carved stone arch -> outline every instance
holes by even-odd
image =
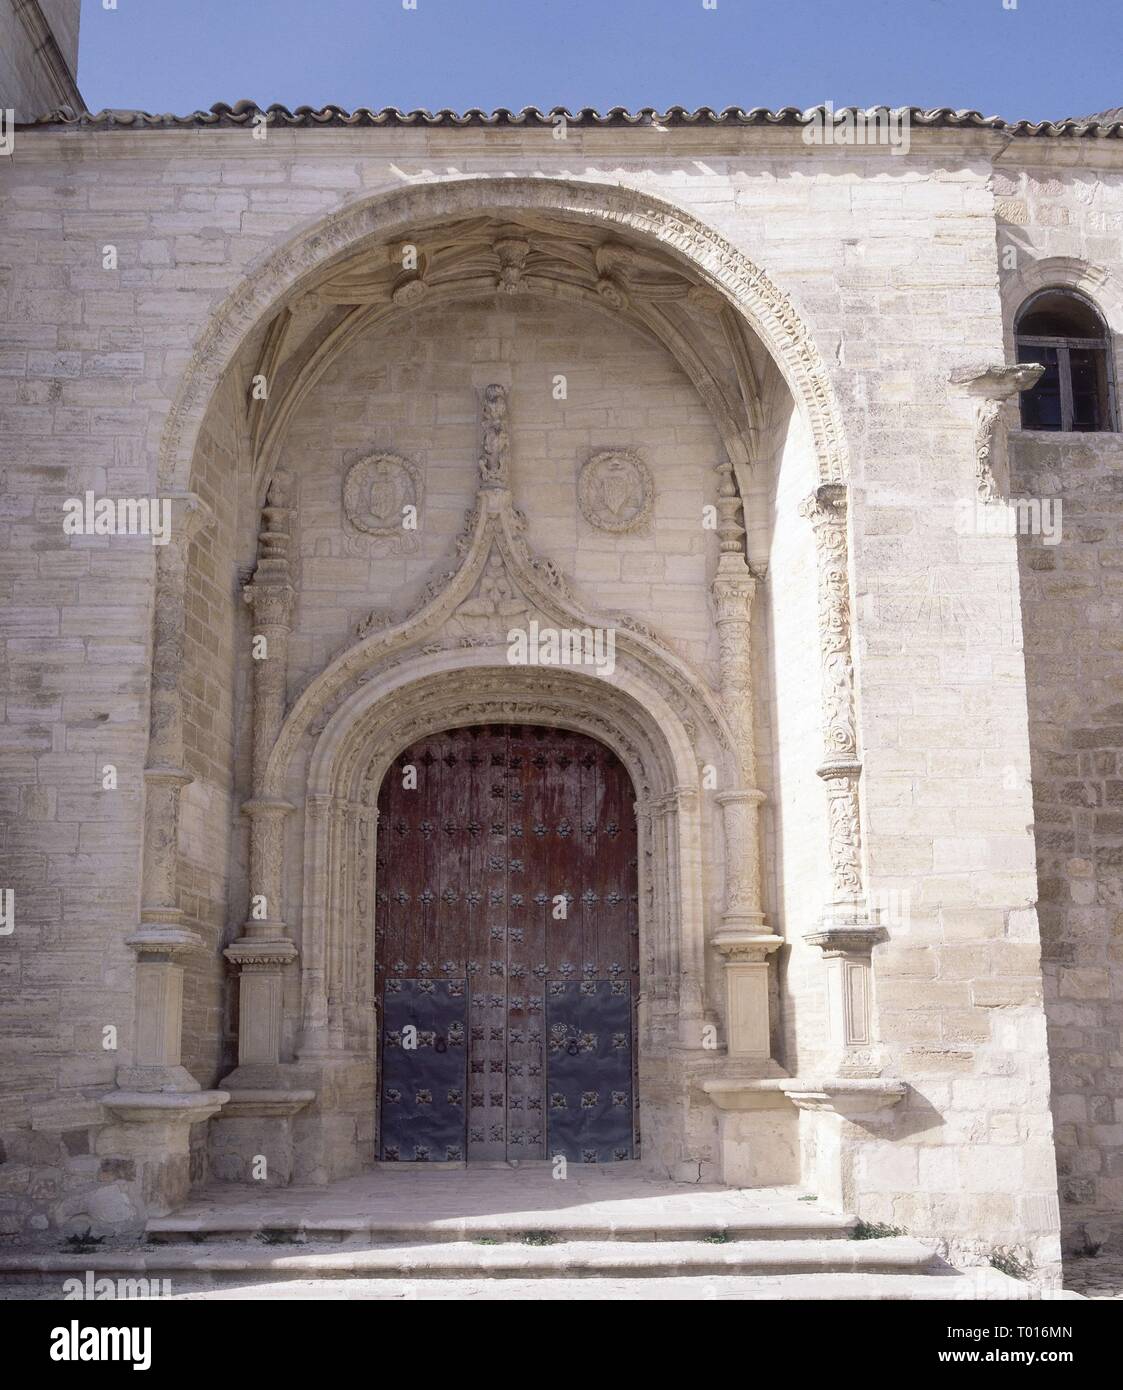
[[[676,786],[697,781],[696,749],[681,722],[657,689],[630,675],[613,684],[575,670],[509,666],[487,649],[453,649],[417,656],[360,686],[335,712],[315,743],[303,779],[309,793],[354,796],[372,766],[379,777],[403,747],[422,736],[469,721],[516,722],[533,721],[586,733],[611,747],[628,769],[639,797],[666,795]],[[374,743],[384,752],[381,764],[368,753]],[[391,699],[407,704],[405,713],[386,704]],[[388,719],[396,732],[398,743],[386,733]]]
[[[431,582],[420,607],[399,624],[356,641],[308,684],[289,712],[268,760],[262,794],[281,798],[296,751],[318,721],[326,725],[340,705],[375,672],[401,660],[410,649],[420,647],[439,634],[477,585],[493,551],[533,608],[559,627],[613,629],[617,646],[617,669],[611,680],[621,684],[636,679],[656,691],[696,743],[702,730],[712,744],[725,786],[739,786],[741,779],[736,737],[727,716],[699,673],[662,643],[655,634],[627,618],[583,612],[550,562],[533,557],[522,536],[522,517],[513,507],[509,490],[482,488],[460,544],[465,555],[458,567]],[[501,664],[507,657],[501,645],[492,652]],[[691,780],[697,783],[697,765]]]
[[[302,1003],[299,1054],[304,1061],[371,1051],[371,1001],[364,993],[364,964],[372,957],[371,918],[358,899],[373,902],[376,804],[381,781],[402,749],[436,731],[482,723],[530,723],[570,729],[597,738],[621,758],[636,789],[639,851],[641,986],[646,1002],[641,1028],[656,1045],[697,1038],[704,1012],[705,982],[704,898],[700,854],[704,813],[698,794],[695,755],[690,738],[660,694],[634,678],[611,684],[580,672],[531,667],[513,668],[486,650],[457,649],[419,655],[363,684],[335,711],[298,778],[307,788],[302,851]],[[355,844],[366,839],[366,887],[339,873],[344,864],[365,863]]]
[[[845,434],[826,363],[791,298],[738,248],[682,208],[634,189],[591,182],[544,178],[497,178],[472,176],[428,181],[368,199],[323,217],[259,261],[213,315],[194,348],[162,435],[159,458],[159,480],[164,488],[186,489],[197,436],[213,393],[250,332],[330,270],[369,243],[384,242],[434,218],[476,215],[486,212],[548,211],[580,221],[616,228],[622,235],[657,245],[690,269],[697,279],[730,302],[760,338],[776,362],[810,428],[822,482],[843,481],[848,473]]]
[[[305,805],[302,886],[303,1058],[369,1050],[370,1003],[365,998],[356,864],[371,863],[372,784],[398,750],[425,732],[475,722],[553,722],[596,736],[620,754],[640,795],[640,838],[648,854],[652,994],[682,1037],[697,1046],[705,1007],[705,949],[702,829],[719,815],[700,801],[700,768],[708,762],[720,769],[720,819],[726,834],[724,927],[746,921],[758,931],[750,902],[759,885],[758,847],[745,813],[757,793],[743,781],[746,767],[730,715],[700,675],[640,624],[584,611],[552,564],[533,555],[524,538],[525,520],[513,504],[508,475],[505,392],[494,385],[483,392],[483,447],[476,503],[457,545],[459,564],[431,584],[419,607],[399,624],[355,642],[310,683],[289,712],[269,756],[259,800],[266,804]],[[510,623],[528,632],[539,622],[561,629],[612,632],[614,662],[588,670],[557,664],[511,664]],[[293,863],[301,856],[295,829],[288,838]],[[484,627],[463,629],[468,618],[481,619]]]

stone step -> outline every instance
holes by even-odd
[[[772,1276],[725,1274],[719,1277],[582,1278],[430,1279],[410,1283],[398,1279],[292,1280],[192,1289],[186,1283],[170,1296],[172,1301],[251,1300],[411,1301],[415,1300],[502,1301],[735,1301],[758,1300],[803,1302],[826,1301],[1027,1301],[1041,1297],[1037,1288],[990,1269],[932,1274],[839,1274],[809,1273]],[[37,1294],[30,1287],[21,1297],[34,1298]],[[1061,1297],[1080,1298],[1068,1292]]]
[[[785,1300],[796,1301],[1027,1301],[1041,1298],[1040,1289],[988,1268],[927,1273],[809,1273],[774,1275],[725,1273],[719,1276],[590,1277],[430,1278],[423,1280],[359,1277],[344,1279],[301,1278],[261,1279],[198,1277],[187,1272],[173,1279],[167,1301],[311,1300],[318,1301],[409,1301],[413,1300],[502,1301],[671,1301]],[[60,1298],[60,1275],[0,1284],[0,1300],[53,1301]],[[1069,1292],[1049,1294],[1051,1299],[1081,1299],[1081,1295]]]
[[[336,1280],[394,1278],[417,1280],[460,1278],[496,1280],[515,1278],[665,1278],[674,1276],[779,1275],[810,1273],[920,1274],[943,1266],[922,1243],[907,1237],[865,1241],[770,1240],[625,1242],[564,1240],[554,1244],[435,1242],[411,1245],[287,1248],[283,1251],[241,1245],[210,1249],[185,1244],[158,1250],[106,1252],[88,1255],[44,1253],[0,1256],[0,1281],[26,1281],[36,1275],[56,1280],[94,1269],[98,1278],[127,1277],[212,1279],[217,1282],[299,1279]]]
[[[375,1244],[445,1242],[488,1239],[504,1243],[522,1241],[527,1235],[544,1234],[568,1241],[690,1241],[720,1235],[732,1241],[849,1240],[858,1223],[853,1217],[823,1211],[791,1209],[784,1211],[751,1211],[742,1216],[695,1214],[607,1218],[587,1212],[531,1211],[424,1219],[417,1217],[396,1219],[366,1216],[307,1218],[251,1213],[175,1216],[149,1220],[146,1229],[150,1242],[169,1245],[178,1242],[219,1242],[255,1239],[261,1235],[321,1242],[360,1238]]]

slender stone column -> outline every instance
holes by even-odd
[[[172,526],[168,543],[156,550],[150,732],[144,775],[145,793],[140,922],[127,942],[137,954],[133,1052],[130,1063],[117,1069],[116,1089],[100,1098],[110,1119],[97,1133],[96,1154],[128,1162],[147,1212],[162,1215],[185,1201],[190,1185],[190,1137],[192,1126],[213,1117],[229,1097],[222,1091],[204,1091],[182,1064],[183,955],[202,946],[202,937],[188,926],[176,900],[180,792],[192,779],[183,766],[182,682],[186,618],[187,553],[191,540],[211,519],[209,511],[194,493],[171,496]]]
[[[722,703],[734,735],[740,781],[737,787],[719,792],[716,798],[722,814],[725,851],[725,901],[720,928],[711,942],[724,956],[727,1053],[763,1064],[771,1063],[769,1009],[769,956],[783,941],[768,929],[762,909],[760,843],[758,809],[765,796],[754,785],[756,773],[754,709],[752,682],[751,616],[757,582],[744,556],[741,504],[729,463],[722,464],[718,499],[720,559],[711,590],[718,636]]]
[[[262,795],[268,760],[285,715],[288,646],[294,597],[288,557],[292,511],[288,504],[291,478],[283,469],[274,476],[263,511],[256,570],[243,592],[253,611],[253,796],[241,809],[250,820],[250,910],[241,937],[223,953],[240,967],[239,1024],[239,1066],[252,1063],[275,1064],[280,1060],[284,970],[297,954],[282,917],[284,821],[294,808],[287,801]]]
[[[673,846],[671,890],[682,914],[682,928],[676,962],[678,1025],[679,1038],[684,1047],[695,1048],[701,1047],[705,1020],[705,942],[702,924],[703,885],[701,875],[701,834],[698,786],[677,784],[665,801],[665,824],[669,845]]]
[[[862,768],[858,750],[852,663],[846,489],[842,484],[823,484],[801,504],[800,511],[814,528],[818,562],[818,603],[822,672],[822,701],[825,758],[817,770],[825,785],[828,801],[828,843],[833,890],[817,928],[805,935],[805,940],[821,949],[827,961],[832,1060],[838,1070],[865,1075],[877,1069],[874,1040],[872,948],[885,935],[869,913],[864,884],[859,789]]]
[[[307,795],[305,804],[306,832],[312,844],[309,881],[305,886],[305,913],[304,918],[305,950],[303,970],[305,992],[302,1029],[298,1054],[301,1060],[312,1060],[330,1054],[327,992],[326,919],[330,874],[332,797],[325,792]]]
[[[825,757],[817,773],[825,781],[829,803],[829,848],[833,887],[832,905],[844,917],[851,917],[856,909],[864,908],[858,788],[861,770],[857,744],[851,648],[851,617],[847,560],[847,493],[841,484],[827,484],[817,489],[800,507],[801,514],[810,520],[815,532],[818,563],[818,610],[822,673],[822,702]]]
[[[118,1070],[117,1086],[126,1092],[199,1092],[200,1086],[181,1065],[183,955],[202,946],[201,936],[185,924],[176,896],[180,792],[193,779],[183,766],[183,723],[180,685],[184,661],[187,555],[190,542],[212,519],[209,510],[194,493],[171,497],[172,525],[169,543],[157,548],[149,741],[144,775],[145,795],[140,924],[127,941],[137,954],[133,1064]]]

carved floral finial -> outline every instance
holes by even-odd
[[[483,444],[479,462],[481,482],[485,487],[506,488],[509,484],[508,468],[509,442],[507,396],[506,388],[501,385],[492,383],[484,389],[482,413]]]
[[[266,507],[287,508],[290,504],[292,477],[291,472],[284,468],[278,468],[274,474],[267,490]]]
[[[505,237],[497,240],[493,245],[493,249],[498,259],[500,268],[496,287],[499,291],[511,294],[517,293],[522,287],[522,277],[526,262],[531,250],[530,242],[522,238],[514,237]]]

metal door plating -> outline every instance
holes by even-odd
[[[446,731],[405,749],[388,772],[380,793],[376,892],[376,967],[382,1011],[380,1046],[380,1157],[400,1161],[547,1159],[558,1154],[579,1162],[612,1162],[636,1156],[635,1009],[638,981],[638,900],[634,794],[627,772],[611,750],[584,735],[556,729],[498,725]],[[403,1028],[417,1029],[417,1047],[402,1047]]]
[[[382,1081],[382,1157],[391,1160],[420,1161],[455,1161],[464,1159],[464,1133],[466,1062],[465,980],[390,979],[385,982]]]

